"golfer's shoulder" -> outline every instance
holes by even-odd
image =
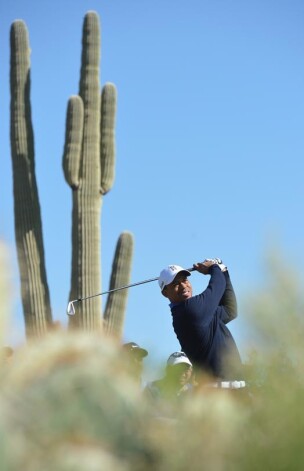
[[[204,302],[204,293],[200,293],[202,294],[195,295],[183,302],[175,304],[171,306],[171,311],[173,318],[184,318],[186,313],[187,316],[193,315],[197,312],[199,313],[202,306]]]
[[[187,310],[189,300],[193,298],[189,298],[188,300],[177,303],[172,303],[171,302],[170,307],[172,314],[175,314],[185,312],[183,311]]]

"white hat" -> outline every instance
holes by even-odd
[[[169,265],[169,266],[162,270],[158,279],[158,281],[161,291],[163,291],[164,287],[171,283],[175,278],[178,273],[183,272],[184,272],[189,276],[192,274],[187,270],[177,265]]]
[[[184,352],[173,352],[169,357],[167,361],[167,365],[172,366],[183,363],[192,366],[192,364]]]

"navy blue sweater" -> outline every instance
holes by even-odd
[[[170,305],[173,319],[173,327],[182,349],[194,365],[209,374],[221,379],[232,380],[240,379],[242,362],[236,344],[226,324],[237,316],[237,306],[234,292],[228,272],[222,272],[217,265],[212,265],[209,271],[211,276],[207,288],[200,294],[192,297],[183,302]]]

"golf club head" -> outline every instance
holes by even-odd
[[[68,316],[72,316],[76,314],[75,313],[74,301],[70,301],[68,304],[67,309],[67,314]]]

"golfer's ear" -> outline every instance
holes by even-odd
[[[167,287],[166,285],[162,291],[162,295],[167,298],[168,298],[167,291]]]

